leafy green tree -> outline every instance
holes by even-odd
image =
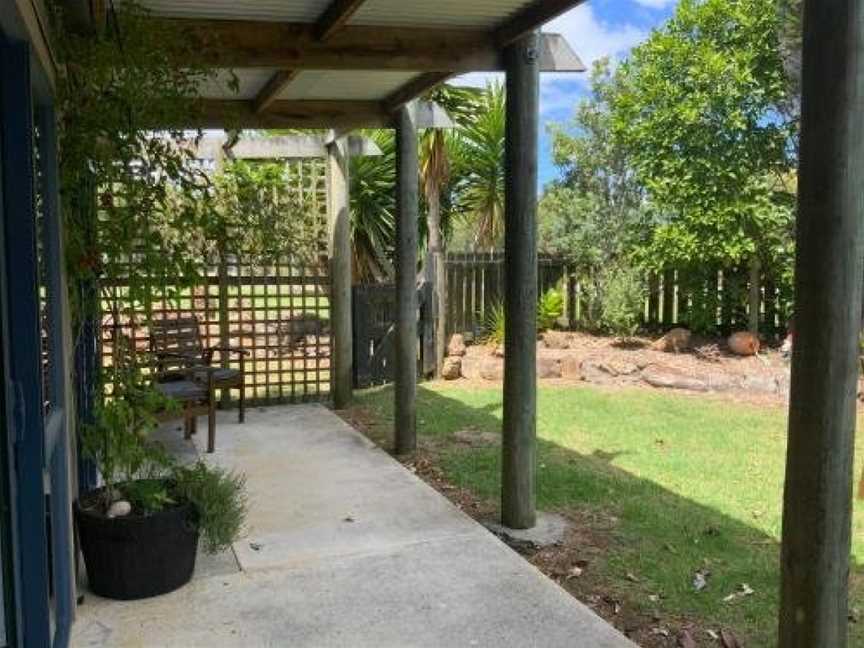
[[[626,151],[654,204],[668,214],[668,221],[657,228],[644,256],[651,264],[681,267],[687,264],[719,263],[726,266],[748,261],[751,269],[751,329],[757,325],[760,265],[774,261],[780,250],[788,249],[793,214],[785,183],[793,166],[796,124],[787,111],[790,85],[780,46],[780,36],[784,23],[775,0],[681,0],[673,18],[634,51],[618,70],[618,89],[612,100],[614,134]]]
[[[579,103],[571,121],[565,125],[551,125],[553,157],[561,177],[546,187],[539,206],[540,247],[542,251],[566,258],[580,276],[590,295],[588,319],[593,326],[602,328],[603,308],[611,278],[617,276],[616,269],[633,266],[634,252],[649,236],[654,220],[646,202],[645,193],[630,164],[626,151],[612,135],[612,116],[609,102],[617,90],[617,82],[607,59],[596,62],[591,75],[591,96]]]

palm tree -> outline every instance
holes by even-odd
[[[352,157],[350,164],[350,189],[352,257],[353,276],[356,282],[383,282],[394,276],[391,262],[395,233],[395,140],[392,130],[372,130],[361,133],[373,139],[382,151],[382,155],[369,157]]]
[[[505,103],[504,86],[499,82],[487,84],[486,91],[480,94],[471,118],[464,121],[453,135],[453,157],[452,172],[455,178],[454,195],[454,209],[463,218],[467,220],[474,234],[473,239],[474,245],[480,247],[493,247],[501,242],[503,234],[504,190]]]

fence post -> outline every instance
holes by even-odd
[[[660,283],[658,274],[652,271],[649,275],[648,284],[648,324],[653,326],[659,324],[660,294]]]
[[[675,286],[675,271],[667,269],[663,272],[662,313],[662,323],[666,325],[670,325],[675,323],[674,312]]]
[[[225,241],[221,239],[219,243],[218,256],[218,310],[220,347],[227,348],[230,344],[230,328],[228,303],[229,299],[227,253]],[[230,400],[230,390],[224,388],[221,392],[220,405],[226,408]],[[229,367],[229,354],[223,351],[219,354],[220,358],[220,364],[224,369]]]

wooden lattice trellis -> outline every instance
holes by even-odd
[[[158,318],[195,315],[200,323],[203,342],[206,346],[224,344],[246,348],[252,355],[245,360],[247,404],[260,404],[322,400],[328,397],[330,389],[330,314],[328,265],[326,255],[326,179],[323,160],[306,159],[289,161],[289,183],[318,226],[317,256],[311,261],[287,250],[275,251],[264,266],[250,263],[241,249],[224,256],[225,262],[212,266],[200,285],[178,291],[167,285],[152,287],[153,302],[149,315]],[[105,367],[112,362],[112,341],[116,328],[132,339],[139,350],[146,351],[149,345],[148,313],[142,304],[130,305],[124,298],[128,292],[122,282],[106,287],[113,297],[103,305],[102,332],[102,360]],[[111,300],[126,304],[127,310],[116,323],[108,305]],[[236,357],[224,360],[232,367],[237,361]]]

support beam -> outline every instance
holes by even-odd
[[[559,72],[578,73],[585,72],[587,68],[564,37],[559,34],[544,33],[540,35],[541,42],[539,50],[540,54],[540,72]],[[384,101],[385,110],[392,112],[405,103],[423,95],[456,74],[454,71],[426,72],[417,76],[389,95]],[[502,70],[505,64],[503,58],[499,62]]]
[[[479,71],[500,69],[500,57],[490,32],[473,29],[439,29],[433,28],[347,25],[335,32],[325,41],[318,40],[315,24],[175,18],[153,18],[166,30],[178,31],[190,46],[184,53],[187,59],[193,51],[196,64],[219,68],[254,67],[268,67],[297,70],[308,69],[407,70],[421,72],[431,70]]]
[[[394,393],[395,399],[394,417],[395,435],[395,449],[398,454],[412,453],[416,448],[416,395],[418,344],[417,331],[417,292],[416,285],[418,221],[418,147],[414,105],[410,104],[399,108],[395,115],[397,180],[396,211],[396,250],[395,258],[396,290],[395,385]]]
[[[280,70],[271,77],[265,85],[258,93],[253,101],[255,114],[259,114],[265,111],[274,103],[285,88],[295,79],[299,72],[296,70]]]
[[[316,34],[319,40],[326,40],[346,24],[351,17],[352,17],[366,0],[333,0],[319,19],[316,25]]]
[[[240,128],[257,129],[280,128],[313,129],[333,129],[349,131],[359,128],[381,128],[390,126],[391,118],[379,101],[333,100],[279,100],[272,102],[267,111],[258,114],[252,101],[238,100],[193,99],[186,110],[182,111],[183,116],[170,123],[147,124],[151,128]]]
[[[327,147],[327,196],[330,270],[331,350],[331,388],[334,408],[338,410],[348,408],[353,396],[353,350],[352,327],[352,271],[351,260],[350,215],[349,149],[347,138],[343,137],[334,140]]]
[[[534,526],[536,519],[535,471],[536,467],[536,369],[537,241],[537,189],[539,98],[539,34],[535,32],[508,46],[505,51],[507,67],[506,91],[505,180],[505,271],[504,304],[506,325],[505,334],[502,470],[502,522],[507,528],[524,529]]]
[[[522,10],[495,31],[495,41],[501,47],[505,46],[530,33],[569,10],[583,3],[586,0],[537,0],[532,4]]]
[[[864,14],[864,5],[858,0],[808,1],[804,3],[802,100],[795,285],[795,342],[793,354],[783,522],[781,602],[778,645],[788,648],[823,646],[842,648],[847,645],[848,589],[858,346],[861,308],[862,224],[864,213],[860,182],[864,176]]]

